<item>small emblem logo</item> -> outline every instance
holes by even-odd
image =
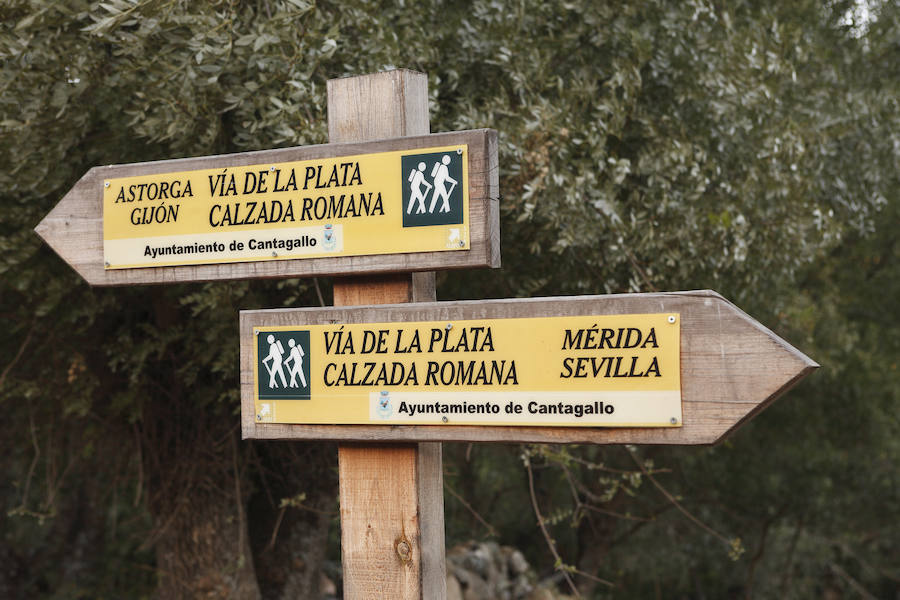
[[[447,248],[459,248],[464,246],[465,244],[461,236],[460,229],[459,227],[449,228],[448,235]]]
[[[336,234],[331,223],[324,225],[323,240],[323,245],[324,249],[329,250],[334,250],[336,246]]]
[[[377,412],[378,416],[384,419],[391,417],[393,412],[390,400],[389,390],[381,391],[377,400]]]
[[[270,403],[261,403],[259,412],[257,414],[257,420],[261,422],[270,422],[274,420],[274,414],[272,411]]]

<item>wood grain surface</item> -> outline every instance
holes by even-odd
[[[431,441],[635,444],[708,444],[716,442],[755,415],[819,365],[715,292],[703,290],[687,292],[635,294],[508,300],[494,300],[320,309],[288,309],[269,311],[241,311],[241,368],[243,436],[257,439],[314,439],[370,441]],[[252,353],[253,327],[282,325],[299,326],[315,324],[424,321],[677,312],[681,314],[681,371],[683,414],[682,428],[494,427],[480,426],[316,425],[257,424],[254,419]]]
[[[445,600],[446,580],[442,462],[441,444],[432,442],[385,445],[339,445],[342,564],[344,575],[344,598],[349,600],[390,598],[416,600]],[[427,79],[423,74],[401,69],[388,72],[328,81],[329,136],[332,142],[353,142],[382,137],[428,134],[429,128]],[[341,277],[334,281],[334,305],[339,306],[435,301],[434,272]]]

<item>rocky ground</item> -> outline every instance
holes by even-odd
[[[564,600],[570,597],[557,593],[551,582],[537,582],[537,577],[521,552],[508,546],[501,546],[494,542],[471,542],[453,547],[447,553],[447,600]]]
[[[501,546],[494,542],[473,542],[456,545],[447,551],[447,600],[570,600],[571,596],[558,593],[553,578],[541,582],[520,551],[508,546]],[[340,566],[336,564],[326,565],[320,586],[325,600],[338,600],[340,596]]]

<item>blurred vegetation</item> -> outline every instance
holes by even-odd
[[[326,142],[325,80],[401,66],[429,74],[432,131],[490,127],[500,131],[503,269],[438,274],[439,300],[714,288],[822,364],[824,368],[722,444],[710,448],[445,446],[448,544],[485,536],[519,547],[544,576],[566,572],[586,597],[739,598],[900,597],[900,406],[898,402],[900,155],[900,4],[880,1],[714,2],[488,1],[446,2],[106,0],[8,0],[0,6],[0,330],[0,400],[7,416],[0,425],[4,472],[0,482],[0,596],[8,598],[319,597],[319,571],[340,557],[335,542],[335,448],[321,444],[260,444],[239,440],[237,311],[320,304],[311,280],[251,281],[140,288],[92,289],[39,240],[31,229],[91,166]],[[555,560],[537,525],[531,501],[536,501],[561,559]]]

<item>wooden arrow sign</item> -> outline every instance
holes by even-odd
[[[242,311],[240,322],[243,437],[259,439],[318,439],[372,441],[488,441],[505,442],[699,444],[716,442],[784,393],[818,365],[713,291],[434,303],[339,308]]]
[[[341,143],[215,156],[92,168],[36,227],[37,233],[91,285],[125,285],[250,278],[361,274],[500,266],[499,239],[497,136],[494,130],[473,130],[358,143]]]

